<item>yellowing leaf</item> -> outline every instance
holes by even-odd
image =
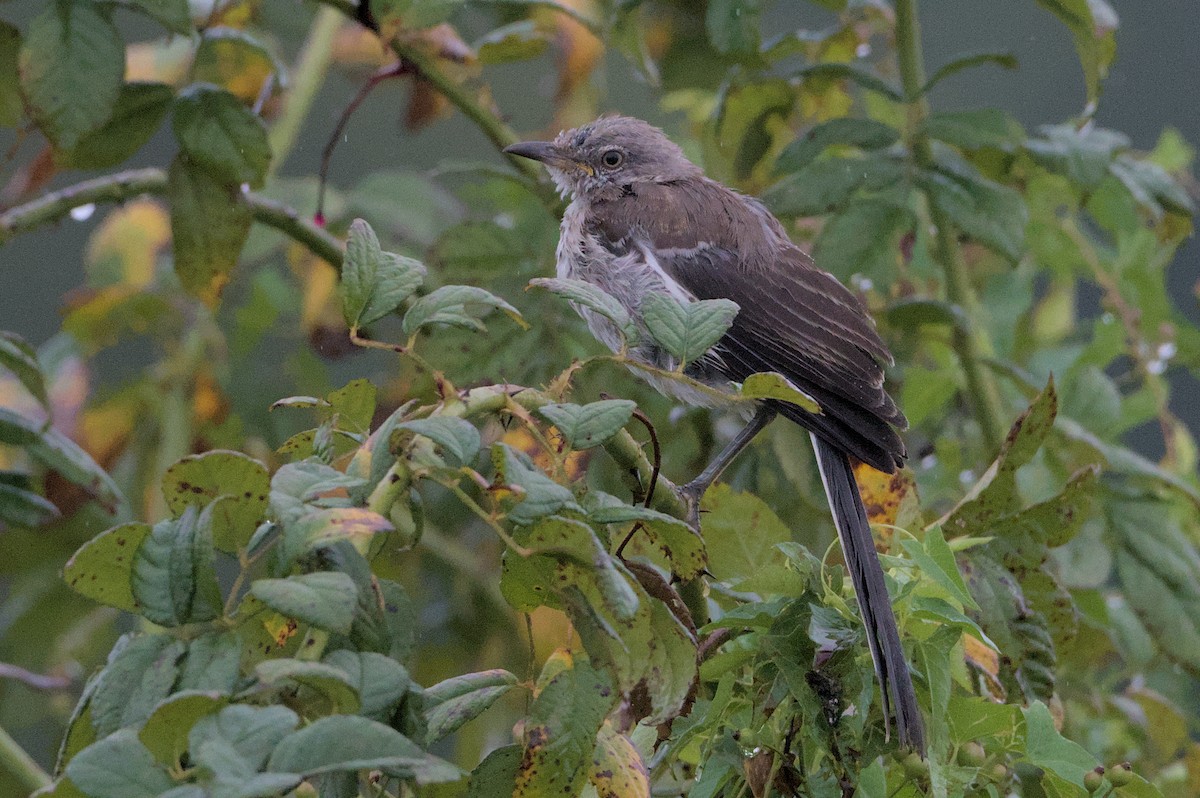
[[[963,634],[963,639],[964,660],[985,675],[989,694],[998,701],[1004,701],[1006,692],[999,678],[1000,665],[998,652],[971,634]]]
[[[212,28],[205,31],[203,38],[197,50],[193,67],[193,79],[221,86],[247,104],[253,104],[261,93],[266,82],[278,69],[271,54],[261,43],[242,31],[229,28]]]
[[[628,737],[618,732],[606,721],[597,736],[596,745],[588,775],[600,798],[649,798],[650,794],[648,772],[640,754]]]
[[[886,474],[862,463],[858,463],[854,470],[860,493],[867,511],[869,521],[873,524],[906,527],[917,519],[919,513],[917,487],[910,471],[902,468],[893,474]],[[891,535],[890,530],[884,530],[884,537]]]
[[[129,44],[126,49],[125,66],[125,79],[129,82],[159,82],[178,86],[185,80],[192,60],[193,44],[189,37],[173,37],[167,40]]]
[[[89,243],[86,256],[89,267],[94,271],[99,270],[106,275],[112,274],[119,275],[122,283],[134,288],[145,288],[152,282],[157,258],[170,241],[170,224],[167,212],[159,202],[140,198],[114,210],[94,232]]]

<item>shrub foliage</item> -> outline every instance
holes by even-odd
[[[1148,153],[1092,120],[1115,49],[1116,15],[1104,0],[1038,0],[1013,9],[1058,20],[1078,51],[1085,92],[1080,113],[1028,131],[1000,109],[934,110],[929,89],[977,68],[1017,67],[1008,53],[973,53],[926,70],[915,3],[823,1],[827,26],[768,35],[763,2],[668,3],[436,0],[332,0],[303,10],[310,30],[291,67],[281,45],[297,28],[273,3],[51,0],[20,28],[0,20],[0,124],[33,134],[14,145],[16,201],[0,211],[0,242],[110,202],[84,256],[88,284],[69,298],[60,333],[36,349],[16,332],[0,335],[0,509],[5,659],[81,677],[67,702],[3,683],[2,727],[62,736],[56,760],[40,767],[0,734],[11,785],[58,798],[452,795],[1184,796],[1199,792],[1200,561],[1195,439],[1171,410],[1171,376],[1199,370],[1200,334],[1168,297],[1163,272],[1191,228],[1190,148],[1169,129]],[[498,148],[516,141],[485,82],[524,61],[558,76],[553,129],[597,113],[597,72],[609,50],[685,119],[671,129],[712,176],[761,197],[824,266],[859,291],[898,357],[889,378],[910,420],[911,467],[894,477],[859,471],[930,732],[928,759],[898,750],[886,733],[868,656],[803,435],[776,424],[705,498],[699,536],[667,477],[689,477],[719,445],[725,427],[705,411],[674,412],[585,334],[570,303],[609,316],[630,342],[640,333],[612,298],[585,284],[549,278],[561,203],[532,164],[471,152],[429,174],[404,164],[327,192],[321,224],[307,222],[317,179],[277,174],[308,116],[326,69],[374,67],[411,84],[405,123],[416,130],[453,111]],[[685,310],[666,301],[648,333],[686,361],[730,324],[732,309],[718,302]],[[811,402],[768,373],[745,381],[742,398]],[[170,129],[175,154],[154,167],[129,167],[161,129]],[[1154,460],[1126,446],[1130,430],[1152,429],[1163,453]],[[41,192],[50,174],[99,171],[67,188]],[[110,374],[114,354],[141,366]],[[5,295],[22,294],[11,269]]]

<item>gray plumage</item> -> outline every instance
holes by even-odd
[[[614,115],[560,134],[553,142],[529,142],[512,146],[507,151],[544,162],[562,195],[572,197],[563,219],[557,254],[558,276],[589,281],[618,299],[639,325],[642,301],[650,292],[667,293],[682,302],[716,298],[732,299],[741,308],[729,331],[703,358],[688,367],[688,375],[720,388],[756,372],[778,371],[818,402],[823,412],[814,415],[788,403],[770,403],[770,409],[811,430],[822,477],[858,598],[887,716],[894,700],[901,743],[924,752],[922,720],[867,521],[848,455],[891,474],[907,456],[896,428],[906,427],[906,420],[884,388],[883,364],[892,358],[858,299],[789,240],[780,223],[757,201],[707,178],[660,130],[640,120]],[[671,381],[649,379],[661,391],[689,404],[713,406],[712,398]],[[677,365],[646,335],[630,356],[667,370]],[[581,309],[595,337],[614,350],[621,337],[605,318]]]

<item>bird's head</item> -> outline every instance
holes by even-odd
[[[678,146],[659,129],[639,119],[621,116],[606,116],[578,128],[561,132],[553,141],[535,141],[518,143],[505,148],[504,152],[540,161],[547,167],[561,194],[599,198],[623,192],[625,187],[647,182],[667,182],[701,174],[701,170],[689,161]]]

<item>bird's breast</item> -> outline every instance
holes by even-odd
[[[556,256],[556,270],[558,278],[581,280],[595,286],[616,300],[631,316],[639,330],[640,341],[626,350],[630,358],[664,371],[674,370],[678,365],[675,359],[657,345],[642,321],[641,306],[646,295],[656,293],[665,294],[684,304],[696,298],[665,271],[649,246],[632,238],[615,241],[604,240],[587,228],[587,207],[576,199],[564,213]],[[719,398],[690,386],[685,382],[652,374],[643,370],[631,369],[661,393],[689,405],[714,407],[724,405]],[[619,329],[605,317],[579,305],[574,305],[594,337],[613,351],[620,351],[625,342]],[[720,357],[714,351],[687,369],[688,376],[715,387],[729,390],[730,384],[719,368]]]

